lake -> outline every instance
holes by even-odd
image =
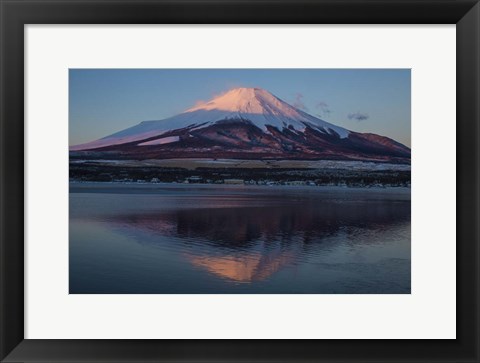
[[[179,184],[70,183],[69,264],[69,289],[71,294],[346,294],[409,294],[411,290],[411,201],[409,188],[353,188],[306,186],[258,186]]]

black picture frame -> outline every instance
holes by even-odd
[[[298,362],[307,361],[330,362],[479,362],[479,193],[479,148],[480,6],[477,0],[298,0],[224,0],[176,0],[95,0],[0,0],[1,22],[1,108],[0,133],[1,140],[0,227],[1,284],[0,307],[0,359],[4,362],[151,362],[191,362],[225,361],[230,362]],[[24,45],[24,25],[29,24],[154,24],[158,23],[181,23],[204,24],[210,23],[285,24],[456,24],[457,96],[456,138],[457,170],[457,339],[451,340],[180,340],[24,340]]]

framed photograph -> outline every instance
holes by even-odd
[[[284,1],[280,2],[226,1],[23,1],[1,0],[2,23],[1,58],[1,292],[0,358],[2,362],[186,361],[453,362],[479,362],[479,175],[480,6],[477,1]]]
[[[410,69],[69,69],[69,294],[411,294],[411,284],[410,91]],[[197,100],[178,114],[161,120],[143,121],[107,136],[98,134],[106,128],[117,128],[124,113],[133,112],[141,119],[144,112],[172,114],[186,103],[184,99]],[[333,118],[332,104],[337,104],[338,121],[360,130],[383,129],[398,140],[372,133],[352,131],[324,120]],[[227,86],[232,83],[275,87],[282,94],[281,99],[264,88]],[[211,99],[201,102],[203,92],[218,93],[218,85],[228,85]],[[312,99],[308,95],[320,96],[326,88],[332,101]],[[393,112],[374,120],[370,113],[379,114],[386,109]],[[151,111],[145,110],[145,102],[153,106]],[[144,87],[155,88],[145,94]]]

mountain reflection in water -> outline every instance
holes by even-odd
[[[353,247],[356,242],[355,233],[360,229],[384,230],[395,224],[409,221],[410,203],[387,203],[379,201],[364,202],[332,201],[303,201],[290,202],[287,206],[282,204],[266,207],[218,208],[176,210],[171,212],[125,215],[116,217],[109,222],[118,228],[141,230],[152,235],[167,236],[179,238],[185,249],[183,256],[193,265],[218,276],[240,282],[249,282],[265,279],[279,270],[285,265],[292,263],[323,247],[329,249],[328,238],[343,233]],[[156,243],[155,238],[138,241],[144,243]],[[375,240],[361,243],[382,243]]]
[[[82,185],[70,190],[70,293],[410,293],[410,190],[354,190],[319,188],[224,188],[213,186],[194,188],[186,186],[128,186]]]

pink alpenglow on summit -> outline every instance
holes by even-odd
[[[101,157],[102,152],[108,152],[108,159],[117,153],[123,157],[142,159],[200,158],[205,157],[243,159],[297,159],[354,160],[405,163],[410,163],[410,149],[390,138],[370,133],[357,133],[332,124],[311,115],[283,101],[264,89],[256,88],[235,88],[207,102],[200,102],[178,115],[160,121],[147,121],[92,142],[71,147],[70,151],[90,151]]]

